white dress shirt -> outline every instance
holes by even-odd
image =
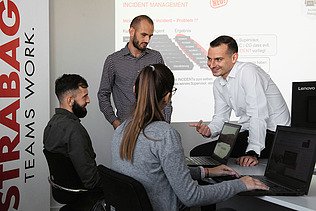
[[[277,125],[290,125],[290,115],[287,105],[278,88],[267,73],[258,66],[252,63],[236,62],[226,79],[219,77],[214,81],[213,88],[215,103],[215,109],[213,118],[209,126],[212,133],[212,137],[218,135],[225,121],[229,121],[232,109],[234,110],[236,117],[239,117],[238,123],[242,125],[242,131],[249,130],[248,146],[246,152],[253,150],[258,154],[265,148],[265,142],[266,130],[275,131]]]

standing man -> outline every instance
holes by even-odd
[[[202,121],[189,125],[196,128],[197,132],[206,137],[214,137],[218,135],[225,121],[229,121],[232,109],[239,118],[238,123],[242,125],[242,131],[239,135],[231,156],[237,158],[236,162],[242,166],[252,166],[258,164],[258,156],[268,158],[273,143],[274,135],[277,125],[290,125],[290,115],[287,105],[278,88],[267,73],[258,66],[252,63],[248,63],[238,62],[238,46],[236,42],[232,37],[226,36],[220,36],[211,42],[207,57],[208,59],[207,63],[214,76],[218,77],[214,82],[213,89],[215,104],[215,110],[212,120],[209,125],[203,124]]]
[[[112,124],[115,129],[129,116],[133,107],[135,100],[133,89],[134,84],[140,70],[146,66],[151,64],[164,63],[163,59],[160,53],[152,49],[148,49],[147,46],[154,32],[154,24],[151,18],[145,15],[141,15],[134,18],[131,23],[129,31],[130,39],[124,48],[108,56],[104,64],[102,77],[98,93],[99,106],[106,119]],[[170,122],[172,109],[171,104],[169,104],[164,110],[164,114],[166,122]],[[114,101],[115,107],[117,111],[115,112],[111,104],[111,94]]]
[[[75,74],[65,74],[55,81],[55,93],[59,101],[60,107],[55,109],[55,113],[48,123],[44,131],[43,143],[46,150],[53,153],[59,153],[70,159],[85,189],[92,190],[79,196],[75,202],[71,204],[67,204],[67,208],[74,210],[92,210],[93,206],[95,210],[100,210],[95,208],[95,206],[103,197],[102,187],[100,177],[97,170],[97,166],[95,161],[96,155],[92,147],[92,144],[88,133],[81,123],[79,118],[84,118],[87,113],[86,107],[90,100],[87,89],[88,85],[86,80],[80,76]],[[60,163],[61,166],[65,164]]]

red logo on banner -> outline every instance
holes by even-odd
[[[226,5],[228,1],[229,0],[210,0],[210,4],[212,8],[218,8]]]
[[[3,1],[0,1],[0,26],[1,36],[8,39],[1,39],[0,46],[0,60],[1,64],[0,85],[0,99],[13,99],[10,101],[4,101],[8,105],[1,105],[0,112],[0,124],[6,128],[11,132],[16,133],[15,137],[11,138],[5,134],[1,133],[0,140],[0,210],[8,210],[12,207],[17,210],[19,209],[20,197],[20,193],[19,189],[14,182],[15,179],[19,179],[20,175],[20,171],[19,166],[7,165],[9,163],[20,159],[19,142],[20,144],[20,126],[17,113],[20,107],[20,78],[19,74],[20,70],[20,64],[17,54],[17,50],[20,45],[20,38],[16,36],[19,30],[20,24],[20,14],[18,8],[14,2],[10,1],[6,1],[6,5]]]

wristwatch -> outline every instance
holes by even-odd
[[[251,151],[246,152],[246,155],[252,156],[257,158],[260,156],[253,150],[249,150]]]

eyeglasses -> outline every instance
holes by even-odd
[[[178,90],[176,89],[178,88],[174,87],[173,88],[171,92],[173,96],[176,92]]]

